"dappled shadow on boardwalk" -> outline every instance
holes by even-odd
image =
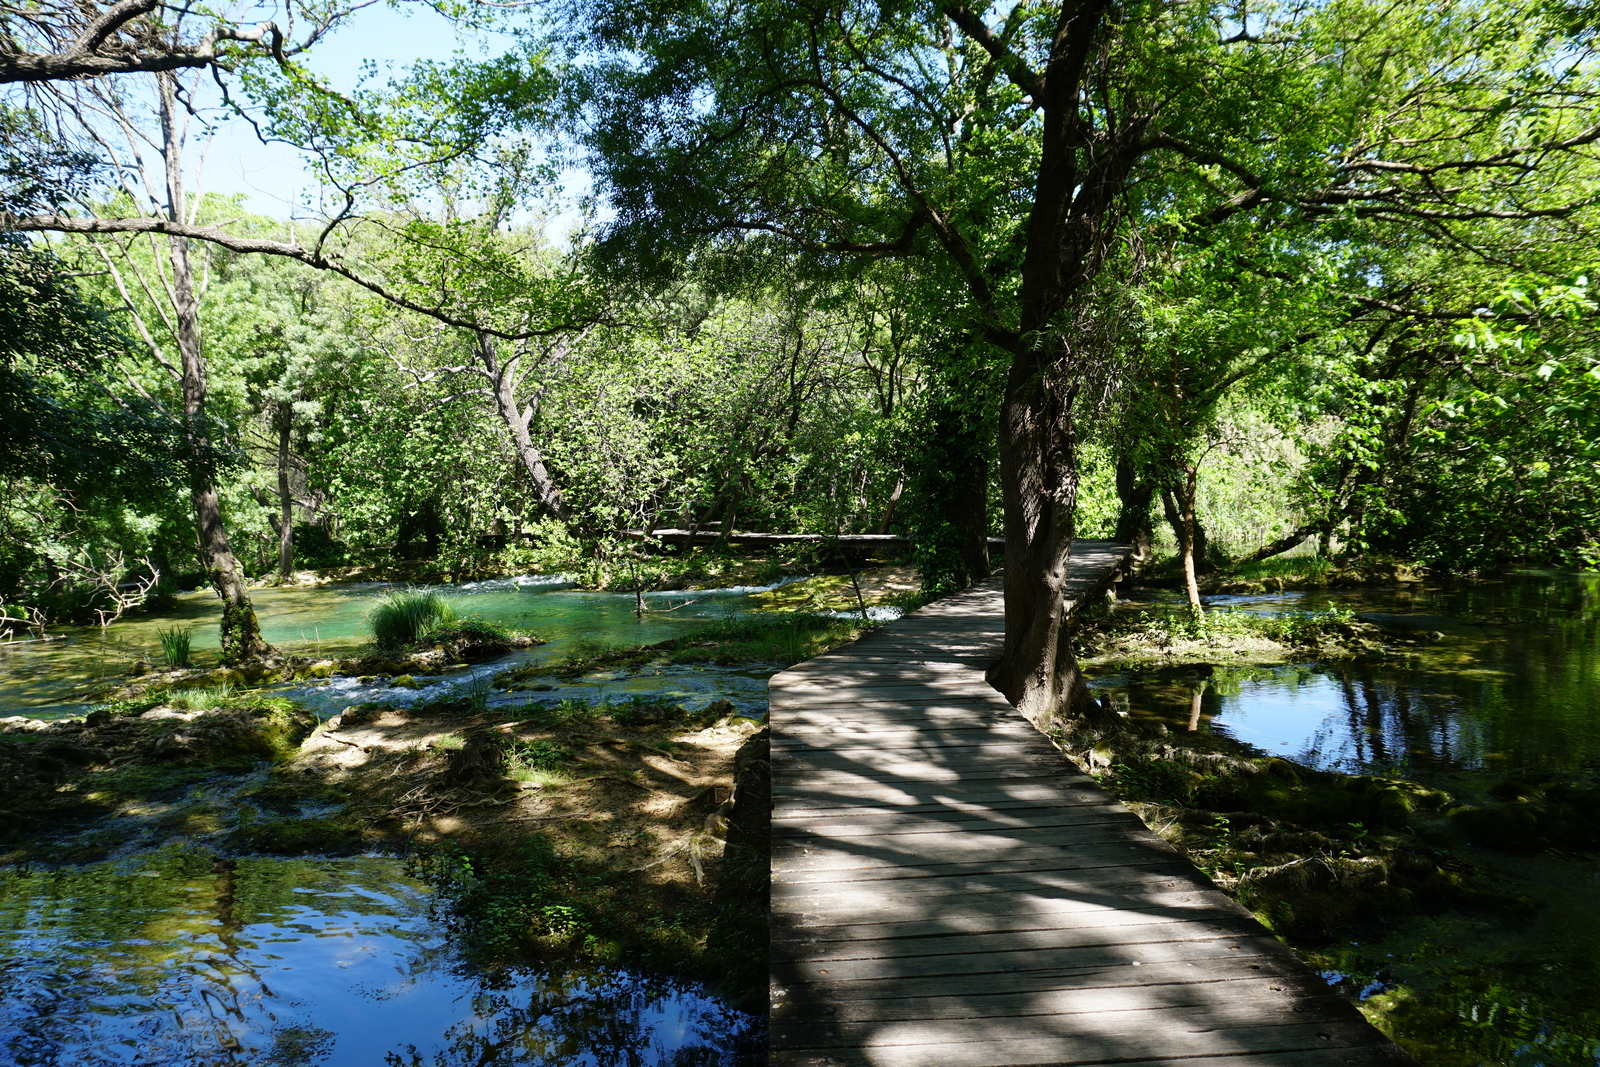
[[[983,682],[982,669],[999,650],[1000,609],[997,581],[931,606],[851,647],[774,677],[771,689],[774,789],[772,934],[773,964],[772,1063],[950,1067],[1157,1062],[1204,1058],[1208,1064],[1365,1064],[1410,1062],[1251,918],[1124,808],[1077,771]]]

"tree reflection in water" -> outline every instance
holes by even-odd
[[[75,868],[0,871],[0,1064],[90,1067],[456,1067],[525,1067],[745,1067],[765,1060],[759,1019],[728,1008],[691,985],[615,969],[467,971],[450,945],[447,927],[430,916],[431,893],[390,858],[298,859],[255,857],[227,861],[199,849],[168,848],[111,863]]]
[[[476,1018],[460,1021],[440,1037],[446,1048],[423,1051],[412,1045],[386,1056],[387,1067],[508,1067],[525,1065],[587,1067],[751,1067],[765,1061],[765,1036],[753,1017],[728,1008],[676,981],[621,973],[575,970],[562,973],[517,973],[496,983],[486,979],[482,992],[472,1000]]]

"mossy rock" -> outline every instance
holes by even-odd
[[[304,667],[299,673],[299,677],[303,679],[324,679],[333,677],[337,671],[337,664],[332,661],[319,661]]]
[[[411,690],[416,690],[423,687],[411,674],[402,674],[392,679],[389,688],[401,688]]]

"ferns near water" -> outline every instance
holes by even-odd
[[[175,628],[169,630],[157,629],[157,636],[161,646],[163,658],[169,668],[178,668],[188,666],[191,658],[192,630]]]
[[[391,591],[383,595],[367,615],[368,625],[379,648],[394,650],[416,643],[428,632],[456,622],[456,613],[446,598],[436,591],[410,589]]]

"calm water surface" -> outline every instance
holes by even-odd
[[[742,1067],[754,1064],[758,1019],[723,1006],[694,986],[610,969],[511,970],[488,976],[469,972],[449,945],[447,927],[430,913],[431,894],[389,858],[321,859],[248,858],[222,863],[199,853],[170,849],[120,863],[53,871],[0,873],[0,1064],[175,1067],[328,1065],[332,1067],[501,1067],[528,1065],[604,1067]]]
[[[1213,598],[1209,607],[1258,612],[1325,609],[1330,602],[1404,635],[1423,637],[1406,655],[1265,669],[1217,665],[1209,678],[1192,669],[1149,670],[1099,676],[1093,684],[1135,716],[1159,718],[1176,731],[1192,728],[1220,733],[1314,766],[1360,773],[1398,774],[1446,789],[1463,802],[1478,802],[1493,785],[1513,776],[1585,779],[1600,776],[1600,575],[1545,572],[1472,585]],[[1520,856],[1462,847],[1483,886],[1532,898],[1540,906],[1529,915],[1447,914],[1376,925],[1363,941],[1316,948],[1328,980],[1363,1000],[1424,1063],[1441,1067],[1502,1064],[1520,1067],[1593,1067],[1600,1062],[1600,856],[1557,852]]]

